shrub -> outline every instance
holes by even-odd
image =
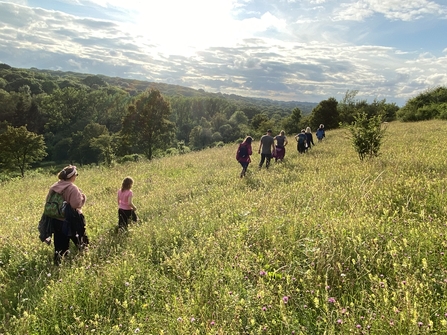
[[[354,117],[354,121],[349,127],[352,137],[352,143],[361,161],[366,157],[372,158],[378,156],[382,140],[386,129],[382,127],[383,116],[379,114],[368,118],[367,113],[363,112],[358,114]]]
[[[143,158],[141,155],[137,154],[132,154],[130,155],[126,155],[117,159],[117,162],[121,164],[121,163],[130,162],[139,162],[143,160]]]

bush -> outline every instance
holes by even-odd
[[[368,118],[367,113],[363,112],[358,114],[354,118],[355,120],[349,127],[352,137],[352,143],[361,160],[367,157],[371,158],[378,156],[382,140],[386,129],[382,127],[383,116],[379,114]]]
[[[143,160],[143,158],[141,155],[137,154],[132,154],[130,155],[126,155],[122,157],[118,158],[117,157],[117,162],[121,164],[127,162],[139,162]]]

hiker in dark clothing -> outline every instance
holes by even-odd
[[[266,163],[266,168],[268,169],[270,165],[270,161],[272,157],[272,152],[275,150],[274,139],[272,136],[272,130],[268,128],[267,133],[267,134],[262,136],[260,142],[258,151],[261,155],[261,160],[259,164],[259,169],[261,169],[264,163],[265,161]]]
[[[307,127],[305,132],[306,136],[307,143],[306,152],[313,146],[315,145],[313,140],[313,136],[310,127]]]
[[[295,136],[295,138],[297,142],[297,149],[300,154],[305,153],[306,149],[307,137],[303,128],[301,132]]]

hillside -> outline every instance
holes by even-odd
[[[254,153],[247,178],[239,179],[240,167],[234,158],[237,145],[230,145],[177,156],[105,168],[101,167],[80,168],[77,184],[88,197],[84,211],[91,243],[89,251],[79,254],[75,249],[60,268],[52,267],[53,248],[39,241],[37,227],[47,189],[55,180],[57,171],[47,174],[35,172],[22,179],[0,184],[0,192],[5,195],[0,211],[0,321],[0,333],[13,334],[357,334],[442,334],[447,332],[447,284],[447,242],[445,233],[447,218],[447,173],[446,122],[437,120],[415,123],[387,123],[387,136],[379,158],[361,163],[352,147],[346,129],[327,131],[325,141],[318,143],[308,154],[298,155],[291,137],[284,164],[273,164],[270,170],[258,170],[259,155]],[[123,178],[129,175],[135,179],[134,198],[141,220],[126,233],[117,233],[116,194]]]
[[[133,95],[143,92],[150,88],[156,88],[164,95],[171,96],[222,98],[237,104],[247,106],[251,105],[268,109],[275,107],[277,108],[292,109],[299,107],[304,114],[309,114],[316,105],[316,103],[293,101],[283,101],[268,99],[244,97],[232,94],[231,95],[220,93],[211,93],[182,86],[138,80],[115,77],[111,77],[103,75],[94,75],[69,71],[58,71],[34,68],[26,69],[14,68],[6,64],[0,64],[0,78],[5,79],[4,88],[8,88],[8,84],[14,90],[18,90],[20,86],[25,85],[30,86],[32,91],[36,87],[35,93],[41,91],[45,91],[45,86],[50,87],[63,86],[80,84],[93,85],[109,85],[113,87],[117,87]],[[58,85],[49,85],[49,81]],[[38,85],[43,87],[37,89]]]

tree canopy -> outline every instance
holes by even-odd
[[[8,125],[6,130],[0,134],[0,146],[2,149],[0,152],[0,166],[7,170],[13,170],[18,169],[22,177],[25,175],[25,171],[30,167],[32,163],[41,161],[47,154],[45,150],[45,145],[43,136],[28,131],[25,126],[16,128]]]

